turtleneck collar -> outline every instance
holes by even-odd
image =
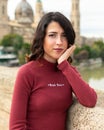
[[[43,66],[47,68],[45,69],[56,70],[57,70],[57,65],[59,64],[50,62],[43,58],[42,58],[38,60],[42,67]]]

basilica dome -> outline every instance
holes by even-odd
[[[24,24],[31,24],[33,21],[33,11],[31,5],[25,0],[21,0],[21,1],[17,6],[15,10],[15,20],[17,20],[17,22]]]

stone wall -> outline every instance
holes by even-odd
[[[0,130],[8,130],[9,118],[10,109],[12,96],[13,88],[13,84],[15,80],[16,73],[18,68],[14,68],[2,67],[0,65]]]
[[[78,103],[76,99],[75,99],[74,103],[71,107],[68,113],[67,128],[69,130],[104,130],[104,96],[104,92],[96,90],[98,95],[98,99],[96,107],[92,108],[88,108],[83,106]],[[9,118],[10,109],[12,96],[13,89],[13,85],[15,80],[15,78],[18,68],[0,67],[0,129],[3,130],[8,130]]]

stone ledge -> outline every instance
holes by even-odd
[[[67,128],[67,130],[104,130],[104,102],[100,100],[102,99],[102,98],[100,99],[99,96],[100,98],[102,94],[102,96],[104,100],[104,92],[98,91],[97,90],[98,100],[96,106],[93,108],[89,108],[85,107],[80,104],[79,104],[77,100],[75,100],[73,105],[71,107],[68,112]]]

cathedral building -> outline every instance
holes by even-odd
[[[32,8],[30,4],[25,0],[21,0],[21,1],[17,6],[15,10],[15,20],[10,20],[7,14],[7,4],[8,0],[0,0],[0,27],[0,31],[3,33],[0,33],[0,39],[2,39],[4,35],[10,34],[11,33],[15,33],[23,36],[24,40],[28,42],[30,42],[33,37],[36,26],[40,19],[43,15],[44,13],[41,0],[37,0],[36,2],[35,13],[34,13]]]
[[[33,10],[31,6],[27,1],[28,0],[21,0],[19,4],[17,6],[15,10],[15,18],[14,20],[10,20],[7,13],[7,6],[8,0],[0,0],[0,33],[0,39],[4,38],[2,37],[4,36],[11,33],[19,34],[19,35],[23,36],[23,37],[25,41],[30,43],[33,38],[34,32],[39,21],[44,14],[44,12],[41,0],[36,0],[36,4],[35,2],[34,7],[35,13]],[[82,46],[83,43],[87,42],[87,41],[86,37],[84,37],[80,36],[80,4],[80,0],[71,0],[71,6],[70,19],[75,30],[76,34],[76,39],[75,43],[79,46]]]

